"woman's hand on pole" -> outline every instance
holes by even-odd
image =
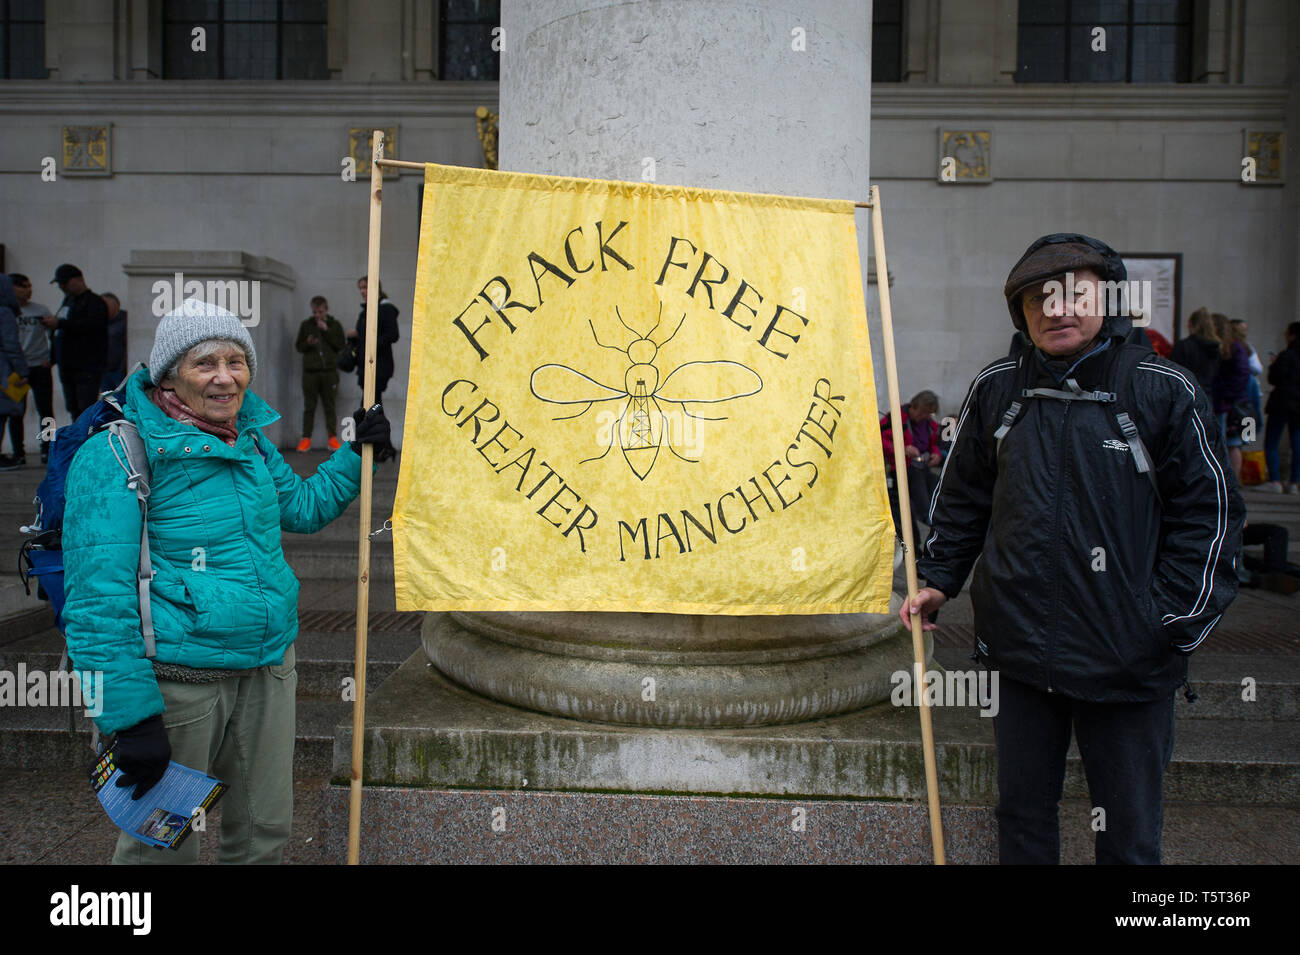
[[[380,404],[375,404],[367,412],[358,407],[352,419],[356,422],[356,440],[352,442],[352,448],[360,456],[362,444],[370,444],[374,446],[374,461],[379,462],[385,461],[395,456],[396,451],[391,444],[391,426]]]

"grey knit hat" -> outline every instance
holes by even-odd
[[[150,377],[154,384],[160,384],[169,369],[197,344],[212,339],[232,340],[243,348],[250,372],[250,381],[256,375],[257,360],[252,338],[238,316],[220,306],[195,299],[188,299],[161,318],[157,327],[149,362]]]

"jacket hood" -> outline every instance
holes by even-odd
[[[1027,288],[1068,272],[1088,269],[1098,274],[1103,281],[1121,282],[1127,278],[1127,271],[1120,254],[1100,240],[1079,233],[1055,233],[1035,240],[1012,269],[1003,288],[1012,321],[1016,328],[1027,336],[1027,329],[1020,302],[1020,296]],[[1099,334],[1101,338],[1127,337],[1132,328],[1127,295],[1122,292],[1117,301],[1116,314],[1106,313]],[[1103,295],[1099,304],[1104,308],[1110,296]]]
[[[20,307],[13,288],[13,284],[12,280],[8,274],[0,272],[0,307],[7,307],[11,309],[16,317],[20,312]]]

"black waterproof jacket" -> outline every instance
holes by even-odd
[[[65,296],[63,302],[68,308],[66,315],[59,323],[62,341],[59,362],[62,366],[62,373],[96,370],[103,373],[109,344],[107,306],[97,293],[88,289],[77,296]]]
[[[392,376],[395,370],[392,346],[401,337],[398,322],[399,310],[386,298],[381,298],[378,308],[378,338],[376,344],[376,381],[385,384]],[[366,334],[366,309],[364,303],[359,314],[356,326],[358,363],[356,373],[359,385],[364,383],[364,361]]]
[[[1300,339],[1296,339],[1276,357],[1267,370],[1268,383],[1274,386],[1269,396],[1265,410],[1269,415],[1276,414],[1300,415]]]
[[[1014,397],[1021,361],[1031,387],[1059,388],[1039,351],[1030,346],[1017,357],[996,360],[976,375],[958,417],[954,444],[933,499],[932,529],[917,568],[931,586],[954,598],[977,560],[971,587],[978,658],[1006,677],[1072,698],[1098,702],[1150,701],[1164,696],[1187,679],[1187,655],[1204,640],[1238,590],[1234,567],[1245,509],[1207,398],[1189,371],[1152,353],[1137,364],[1122,397],[1154,462],[1160,496],[1137,468],[1115,420],[1113,404],[1032,398],[997,450],[994,434]],[[1110,369],[1124,347],[1117,336],[1108,348],[1080,362],[1072,375],[1084,390],[1111,391]]]
[[[1221,359],[1218,342],[1195,335],[1191,335],[1180,339],[1175,343],[1169,356],[1170,360],[1191,371],[1207,396],[1213,396],[1214,383],[1220,369]]]

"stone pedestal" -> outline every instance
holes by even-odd
[[[566,862],[571,863],[851,863],[925,863],[931,860],[920,737],[916,709],[883,703],[828,718],[775,727],[662,728],[590,722],[542,714],[492,700],[449,681],[418,650],[368,698],[360,859],[364,863]],[[991,807],[997,775],[991,724],[974,707],[933,710],[947,853],[952,863],[989,863],[996,859],[996,829]],[[346,859],[351,739],[351,724],[336,726],[333,776],[323,804],[329,858]],[[1070,792],[1087,792],[1073,777]]]

